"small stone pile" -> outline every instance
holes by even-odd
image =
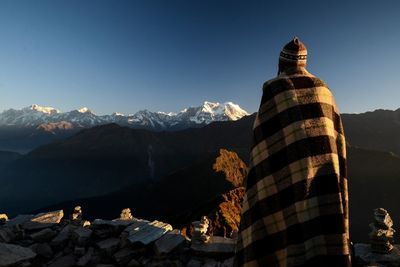
[[[22,215],[9,219],[5,216],[0,216],[0,267],[7,267],[61,267],[85,266],[91,267],[144,266],[156,267],[169,266],[187,266],[191,267],[212,266],[232,266],[235,244],[235,240],[216,236],[211,238],[206,235],[209,222],[207,218],[203,217],[200,222],[196,222],[195,232],[193,242],[182,235],[180,230],[174,229],[170,224],[158,221],[150,221],[134,218],[131,213],[130,209],[124,209],[118,219],[110,220],[97,219],[91,222],[82,220],[82,208],[78,206],[74,210],[71,216],[66,219],[62,210],[32,215]]]
[[[80,206],[76,206],[74,209],[74,210],[71,216],[71,221],[75,223],[76,224],[80,224],[82,220],[82,210]]]
[[[192,236],[192,242],[205,243],[206,243],[209,241],[210,237],[211,236],[207,235],[208,228],[210,223],[207,217],[208,216],[202,216],[200,221],[196,221],[192,223],[194,230]]]
[[[391,252],[393,248],[393,237],[395,230],[391,227],[393,226],[393,222],[390,216],[386,210],[382,208],[378,208],[374,210],[374,222],[370,224],[371,232],[369,235],[370,237],[371,251],[377,253],[383,254],[387,254]]]
[[[132,220],[133,218],[133,216],[132,216],[130,208],[126,208],[122,210],[120,216],[120,220]]]
[[[8,216],[5,214],[0,214],[0,225],[5,224],[6,221],[8,221]]]

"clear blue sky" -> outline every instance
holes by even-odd
[[[20,108],[33,103],[55,107],[65,111],[87,106],[99,114],[115,112],[131,113],[145,108],[156,111],[177,111],[189,105],[198,105],[204,101],[233,101],[249,111],[256,111],[259,105],[262,83],[276,75],[280,48],[296,34],[303,40],[309,51],[309,70],[326,81],[335,95],[342,112],[360,112],[378,108],[397,109],[400,105],[400,1],[301,1],[224,1],[220,0],[200,1],[145,0],[141,1],[62,1],[54,0],[44,1],[0,0],[0,111],[9,108]]]

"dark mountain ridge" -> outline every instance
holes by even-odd
[[[199,129],[191,129],[175,132],[152,132],[147,130],[133,129],[112,124],[84,130],[72,137],[43,146],[29,153],[25,156],[3,167],[0,181],[3,185],[0,189],[0,200],[5,211],[10,213],[27,211],[45,205],[65,200],[100,195],[108,193],[130,185],[157,180],[177,170],[185,168],[218,152],[220,148],[226,148],[234,151],[244,158],[248,158],[251,133],[251,125],[255,116],[249,116],[234,122],[216,122]]]
[[[400,109],[394,110],[387,110],[379,109],[374,111],[357,114],[342,114],[342,118],[344,125],[347,142],[354,146],[356,146],[374,150],[395,152],[394,153],[400,156]]]

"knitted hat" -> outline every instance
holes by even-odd
[[[279,61],[286,65],[306,66],[307,58],[307,50],[304,44],[300,41],[298,37],[294,37],[292,41],[291,41],[285,45],[280,53]]]

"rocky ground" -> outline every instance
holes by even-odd
[[[236,239],[210,235],[214,222],[203,215],[200,221],[195,221],[190,228],[182,232],[178,229],[174,229],[170,224],[155,220],[151,221],[135,218],[131,214],[130,209],[124,209],[118,219],[110,220],[97,219],[90,222],[82,219],[82,211],[80,207],[76,207],[71,216],[65,217],[63,210],[31,215],[20,215],[10,220],[5,214],[0,214],[0,267],[64,267],[81,266],[96,267],[141,266],[164,267],[162,266],[213,267],[233,266],[233,259],[235,248]],[[396,244],[388,253],[380,253],[371,248],[371,244],[354,244],[354,251],[353,266],[360,267],[400,267],[400,247]]]
[[[397,244],[389,253],[377,253],[372,250],[370,244],[359,244],[355,244],[354,248],[356,257],[355,257],[353,265],[357,267],[400,267],[400,248]]]
[[[54,267],[87,266],[105,267],[120,266],[207,266],[232,266],[235,243],[234,239],[216,236],[205,238],[195,239],[194,237],[204,236],[206,230],[194,228],[198,233],[192,233],[193,238],[182,235],[180,230],[174,228],[169,224],[158,221],[148,221],[132,217],[128,208],[122,211],[120,219],[108,220],[97,219],[91,222],[82,220],[82,211],[77,207],[70,218],[66,218],[62,210],[34,215],[20,215],[9,220],[6,215],[0,215],[0,267],[7,266],[43,266]],[[201,221],[193,225],[204,225]]]

